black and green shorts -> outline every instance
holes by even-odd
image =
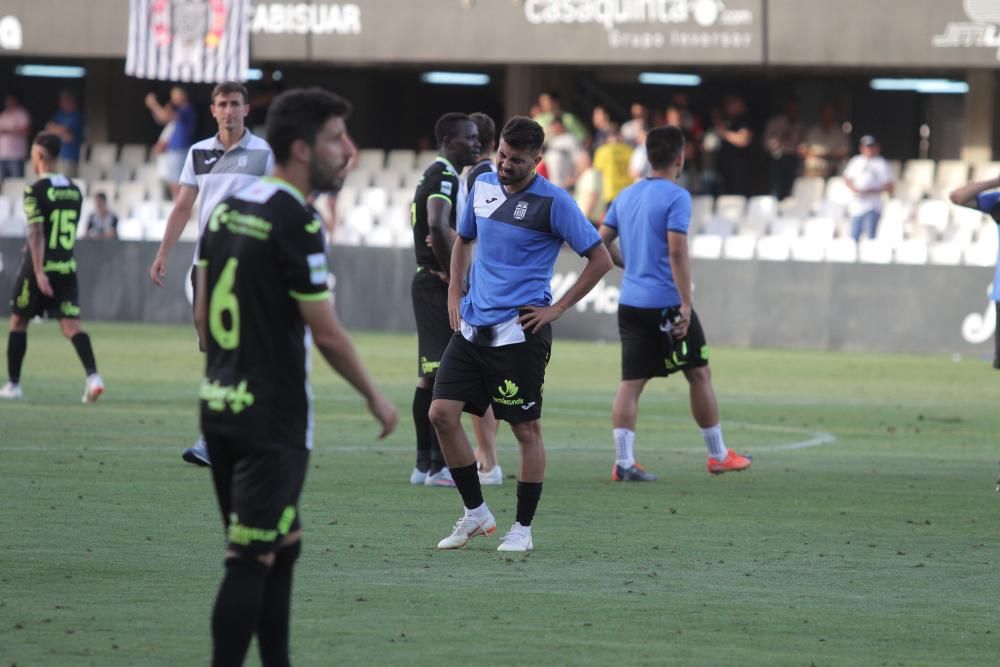
[[[708,347],[698,315],[693,311],[686,336],[678,341],[666,330],[666,322],[672,314],[667,309],[651,308],[640,308],[619,304],[618,323],[621,342],[622,380],[632,380],[668,376],[674,373],[708,365]]]

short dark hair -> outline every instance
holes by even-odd
[[[491,117],[484,113],[480,112],[474,112],[468,116],[477,127],[480,144],[483,149],[489,148],[491,152],[495,145],[496,137],[496,127],[494,122]]]
[[[234,93],[238,93],[242,95],[244,104],[248,103],[249,97],[248,90],[244,84],[234,81],[226,81],[218,84],[213,88],[210,99],[213,105],[218,95],[225,95]]]
[[[544,142],[545,134],[540,124],[530,118],[523,116],[514,116],[508,120],[501,133],[501,139],[515,149],[536,152],[540,150]]]
[[[675,162],[682,153],[685,143],[683,131],[675,126],[659,126],[648,131],[645,143],[648,160],[653,169],[660,170],[668,168]]]
[[[95,198],[102,201],[107,202],[107,197],[106,193],[102,191],[99,191],[95,193]]]
[[[305,89],[295,89],[287,91],[277,96],[269,109],[266,120],[266,140],[270,145],[278,164],[285,164],[290,156],[292,143],[296,140],[301,140],[311,145],[315,143],[316,136],[324,124],[332,117],[346,118],[351,112],[351,104],[345,99],[329,91],[316,87]]]
[[[471,118],[467,114],[458,112],[451,112],[443,114],[436,122],[434,129],[436,142],[439,147],[444,143],[446,139],[456,134],[460,125],[465,122],[471,122]]]
[[[52,132],[42,131],[35,136],[33,143],[42,147],[50,159],[56,159],[61,151],[62,141],[58,135]]]

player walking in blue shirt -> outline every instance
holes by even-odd
[[[545,460],[540,421],[544,375],[551,348],[551,323],[587,294],[613,264],[597,233],[567,193],[536,174],[544,138],[541,126],[526,117],[513,117],[502,130],[497,157],[497,173],[487,173],[477,178],[460,222],[451,257],[448,310],[454,334],[442,358],[434,386],[430,418],[466,510],[450,534],[438,543],[440,550],[464,547],[474,536],[494,533],[497,524],[483,498],[474,455],[459,421],[463,410],[481,416],[491,405],[496,419],[507,421],[519,445],[520,457],[516,520],[497,550],[526,552],[533,548],[531,526],[542,488]],[[564,242],[588,261],[575,284],[554,304],[550,288],[554,265]],[[470,292],[463,299],[463,283],[473,244],[480,242],[469,278]]]
[[[622,346],[622,379],[614,401],[612,417],[617,456],[611,478],[617,481],[654,481],[658,478],[635,461],[633,447],[640,394],[650,378],[683,372],[689,384],[691,412],[702,432],[708,452],[707,468],[712,474],[742,470],[751,465],[750,457],[740,455],[725,447],[720,424],[719,412],[708,366],[708,348],[699,319],[692,306],[691,273],[687,237],[691,214],[691,195],[675,182],[684,165],[684,135],[678,127],[662,126],[647,133],[646,147],[652,175],[626,188],[613,202],[601,228],[601,236],[616,264],[624,269],[619,301],[618,320]],[[619,237],[620,250],[612,244]]]
[[[982,181],[970,183],[955,190],[950,194],[950,198],[953,203],[975,209],[990,215],[995,223],[1000,224],[1000,191],[995,190],[1000,187],[1000,177]],[[993,368],[1000,370],[1000,261],[998,261],[992,289],[991,297],[994,302],[996,316],[995,351],[993,363]]]

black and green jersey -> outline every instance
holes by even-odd
[[[449,224],[453,230],[456,225],[456,205],[458,194],[459,174],[446,158],[439,156],[425,171],[418,183],[411,208],[411,221],[413,228],[415,252],[417,267],[439,271],[448,269],[441,266],[433,252],[426,242],[429,231],[427,209],[428,200],[434,198],[442,198],[451,204]]]
[[[220,203],[211,214],[200,242],[198,266],[207,270],[208,321],[207,364],[200,395],[202,429],[205,434],[235,437],[263,446],[311,447],[312,417],[308,371],[309,335],[298,309],[298,302],[330,299],[321,219],[294,187],[281,180],[265,178]]]
[[[44,256],[43,267],[46,272],[66,274],[75,272],[76,264],[73,254],[82,201],[81,191],[69,178],[58,174],[46,174],[24,190],[24,211],[28,225],[41,224],[44,231]]]

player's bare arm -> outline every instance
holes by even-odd
[[[374,383],[361,361],[350,337],[340,324],[330,301],[300,301],[298,305],[303,319],[310,328],[315,344],[331,367],[340,375],[366,399],[369,411],[383,427],[378,439],[385,438],[394,430],[398,422],[398,412],[394,404],[387,399]]]
[[[681,298],[680,310],[681,314],[681,320],[673,323],[672,334],[675,338],[682,338],[687,334],[687,330],[690,323],[692,308],[691,269],[687,235],[683,233],[668,231],[667,235],[669,260],[674,281]]]
[[[600,230],[600,234],[604,245],[607,249],[609,253],[614,265],[620,268],[625,268],[623,256],[620,248],[615,242],[617,238],[618,234],[616,229],[605,225],[601,225]]]
[[[463,278],[466,274],[471,253],[471,246],[475,242],[456,235],[451,254],[450,275],[448,294],[448,305],[449,321],[452,331],[460,331],[460,305],[463,294]]]
[[[430,240],[430,246],[441,267],[451,267],[451,253],[453,233],[449,224],[449,218],[452,206],[450,202],[441,197],[432,197],[427,200],[428,229]],[[442,279],[447,283],[449,278],[446,274]]]
[[[54,294],[51,286],[43,268],[44,264],[45,243],[43,227],[41,223],[37,223],[28,225],[28,246],[30,250],[33,270],[35,275],[36,282],[40,291],[45,295],[50,297]]]
[[[195,201],[198,194],[198,188],[186,185],[181,185],[172,210],[168,217],[166,226],[162,240],[153,263],[150,268],[150,276],[153,283],[160,287],[164,287],[167,259],[170,252],[180,237],[191,216]]]
[[[525,313],[518,319],[523,328],[532,332],[536,332],[545,325],[557,319],[567,310],[574,305],[595,287],[600,280],[614,266],[609,251],[602,242],[594,245],[585,255],[587,263],[574,284],[559,301],[546,307],[524,307]]]
[[[978,195],[986,191],[1000,187],[1000,177],[989,179],[970,183],[960,187],[951,192],[949,197],[952,203],[966,207],[977,209],[976,199]]]

